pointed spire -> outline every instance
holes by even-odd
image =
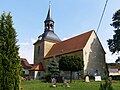
[[[44,33],[37,38],[40,40],[47,40],[51,41],[60,42],[61,41],[58,36],[54,33],[54,22],[52,18],[51,11],[51,1],[49,1],[49,7],[47,17],[45,21],[44,22],[44,27],[45,25],[44,29]]]
[[[45,21],[44,20],[45,26],[45,31],[53,31],[54,33],[54,22],[52,18],[51,11],[51,2],[49,2],[49,7],[47,17]]]
[[[51,1],[49,1],[49,8],[46,20],[44,21],[47,21],[52,20],[53,22],[51,11]]]

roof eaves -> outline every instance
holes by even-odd
[[[78,49],[80,50],[76,50],[68,52],[58,54],[49,56],[47,56],[43,59],[45,59],[51,58],[57,56],[61,56],[65,54],[68,54],[80,51],[83,51],[83,49]]]

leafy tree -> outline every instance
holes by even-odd
[[[16,32],[14,28],[13,29],[13,24],[12,17],[9,12],[7,16],[5,13],[5,12],[1,15],[0,20],[0,90],[19,90],[20,88],[20,76],[21,72],[20,57],[18,56],[18,52],[19,48],[17,44],[16,46],[17,41],[16,38]]]
[[[83,64],[83,60],[79,59],[81,58],[77,56],[71,56],[73,55],[69,56],[61,56],[60,60],[59,61],[59,69],[63,71],[70,71],[70,82],[72,82],[72,72],[75,71],[83,70],[84,65]]]
[[[112,18],[113,23],[111,24],[109,24],[115,28],[114,33],[116,34],[113,35],[113,39],[111,39],[107,40],[109,48],[109,49],[112,53],[113,55],[116,51],[118,53],[120,50],[120,9],[116,11]],[[113,82],[109,81],[108,77],[105,81],[105,83],[100,85],[100,86],[99,90],[113,90],[112,85],[111,87],[112,83]],[[118,62],[119,62],[119,58],[115,61]]]
[[[57,77],[60,73],[59,69],[59,65],[56,59],[57,58],[52,58],[54,59],[50,60],[48,67],[48,71],[51,75],[53,77]]]
[[[110,51],[114,54],[116,51],[118,53],[120,50],[120,9],[116,12],[115,13],[112,18],[113,23],[111,24],[109,24],[115,28],[114,33],[116,34],[113,35],[113,39],[111,39],[107,40],[109,48]]]

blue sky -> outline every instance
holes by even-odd
[[[25,58],[30,62],[28,63],[33,63],[33,56],[34,51],[33,48],[34,48],[33,44],[37,39],[38,36],[43,33],[44,29],[44,21],[47,15],[47,13],[49,5],[49,0],[0,0],[0,14],[2,14],[4,10],[7,14],[10,10],[12,16],[13,16],[14,27],[16,30],[18,35],[17,39],[19,40],[18,43],[20,46],[20,50],[19,50],[21,58]],[[104,4],[106,0],[60,0],[51,0],[52,15],[55,22],[55,33],[63,40],[85,32],[93,29],[96,30],[102,13]],[[97,34],[107,54],[106,55],[106,61],[109,62],[114,62],[115,60],[118,56],[118,54],[112,55],[111,54],[109,51],[107,44],[107,40],[110,38],[112,38],[114,28],[111,26],[110,25],[112,22],[112,17],[116,10],[120,9],[120,0],[109,0],[107,5],[105,13],[99,30]]]

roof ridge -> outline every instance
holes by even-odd
[[[77,35],[67,39],[62,41],[58,43],[55,43],[57,44],[67,41],[71,39],[73,39],[80,36],[84,35],[91,32],[92,32],[96,30],[91,30],[89,31],[88,31],[84,33]],[[56,44],[54,44],[54,45],[55,45]]]

